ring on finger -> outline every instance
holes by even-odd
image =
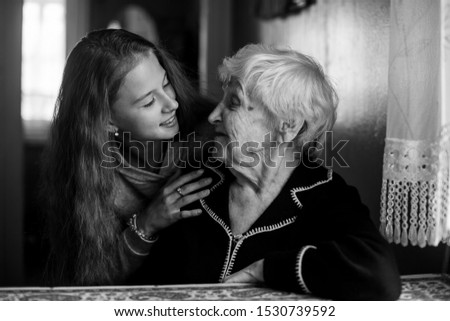
[[[178,187],[176,190],[176,191],[182,198],[184,195],[182,192],[181,187]]]

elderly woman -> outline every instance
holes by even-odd
[[[210,164],[206,175],[213,178],[210,195],[199,201],[204,213],[200,216],[180,221],[160,233],[159,241],[154,244],[144,271],[150,283],[203,283],[228,282],[265,283],[268,287],[337,299],[397,299],[400,292],[400,281],[394,258],[387,244],[380,236],[370,219],[368,209],[361,203],[357,190],[347,185],[340,176],[311,159],[322,143],[326,132],[334,125],[337,100],[335,92],[318,64],[308,57],[291,50],[280,50],[260,45],[247,45],[234,56],[225,60],[219,70],[224,86],[224,97],[208,118],[216,130],[216,138],[221,166],[216,161]],[[177,191],[183,196],[183,185]]]

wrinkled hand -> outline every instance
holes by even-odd
[[[173,224],[179,220],[185,218],[196,216],[202,213],[202,209],[185,210],[181,211],[180,209],[185,206],[209,195],[210,189],[199,190],[212,183],[212,178],[205,178],[192,182],[203,174],[203,170],[198,170],[181,176],[179,171],[173,176],[169,180],[162,188],[155,198],[144,211],[138,217],[138,226],[142,226],[146,234],[155,234]]]
[[[224,279],[223,283],[264,283],[263,268],[264,259],[255,262],[243,269],[231,275]]]

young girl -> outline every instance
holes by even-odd
[[[209,178],[199,179],[201,171],[180,175],[176,165],[186,156],[175,148],[179,145],[167,143],[179,133],[183,138],[196,129],[196,124],[207,117],[208,103],[196,93],[177,64],[167,53],[141,37],[126,31],[109,29],[91,32],[78,43],[68,57],[58,98],[51,133],[51,140],[44,163],[44,195],[46,204],[51,251],[47,267],[48,275],[53,285],[86,285],[126,283],[141,264],[158,238],[158,232],[179,220],[201,214],[201,210],[180,211],[180,208],[208,195]]]

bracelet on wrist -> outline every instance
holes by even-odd
[[[159,237],[158,235],[145,234],[145,232],[138,228],[137,223],[137,214],[133,214],[133,215],[129,220],[128,225],[133,232],[138,235],[141,240],[147,243],[153,243],[157,241]]]

